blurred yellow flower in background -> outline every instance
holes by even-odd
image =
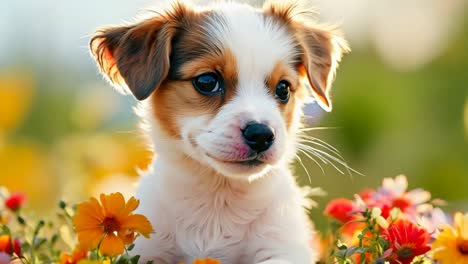
[[[7,132],[17,127],[17,126],[24,118],[28,111],[31,104],[31,100],[33,95],[34,82],[32,77],[26,73],[21,73],[8,72],[0,75],[0,137]]]
[[[103,133],[96,133],[94,134],[75,134],[66,136],[60,139],[54,147],[52,151],[52,156],[54,167],[60,187],[60,194],[64,200],[80,200],[86,197],[98,195],[101,193],[120,192],[127,196],[134,195],[133,184],[138,178],[138,171],[146,169],[152,159],[153,155],[147,144],[136,135],[127,133],[110,135]]]
[[[438,260],[442,264],[468,264],[468,212],[464,215],[459,212],[454,215],[454,227],[448,225],[444,226],[442,232],[437,236],[436,240],[432,243],[432,248],[434,251],[434,259]]]
[[[0,147],[0,181],[2,185],[13,191],[21,190],[22,192],[26,193],[29,198],[27,203],[32,206],[38,208],[51,208],[55,203],[57,199],[55,190],[58,186],[56,181],[52,180],[52,176],[50,172],[49,161],[47,154],[43,150],[42,146],[30,140],[19,140],[15,142],[6,143],[3,147]],[[43,195],[47,193],[51,195]]]
[[[131,214],[139,206],[139,201],[132,196],[126,203],[122,193],[113,193],[108,195],[101,194],[99,203],[97,199],[91,198],[89,201],[78,204],[77,209],[77,213],[73,220],[74,227],[81,247],[87,250],[91,250],[99,247],[99,250],[103,255],[114,256],[124,253],[125,245],[131,244],[136,238],[136,234],[140,234],[148,238],[153,229],[153,227],[146,217],[140,214]]]

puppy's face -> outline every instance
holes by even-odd
[[[314,96],[319,104],[327,111],[332,110],[329,93],[335,70],[343,50],[347,49],[346,43],[332,32],[314,26],[294,13],[304,11],[295,9],[295,5],[277,1],[282,4],[266,3],[262,10],[231,2],[197,10],[178,2],[161,14],[133,25],[103,29],[91,40],[91,49],[102,71],[112,83],[129,91],[139,100],[147,99],[152,107],[152,114],[158,124],[158,136],[173,140],[186,155],[228,177],[252,180],[276,165],[288,160],[294,154],[295,138],[301,113],[302,101],[309,96]]]

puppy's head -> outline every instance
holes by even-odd
[[[341,54],[348,49],[345,41],[334,31],[325,29],[307,20],[302,9],[291,2],[267,2],[261,10],[243,4],[223,3],[204,8],[198,8],[177,2],[163,12],[132,25],[103,28],[91,40],[92,53],[104,75],[116,86],[151,105],[151,114],[156,123],[157,138],[174,143],[174,149],[156,149],[161,152],[178,151],[228,177],[250,180],[261,175],[273,166],[286,162],[295,152],[295,134],[299,125],[302,102],[311,95],[326,112],[331,110],[330,88]]]

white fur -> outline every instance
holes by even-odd
[[[295,130],[298,116],[289,132],[276,102],[263,83],[278,60],[289,61],[294,57],[292,43],[286,31],[272,21],[263,19],[258,12],[246,5],[226,3],[215,7],[226,19],[227,27],[217,26],[213,20],[210,25],[216,40],[231,49],[236,58],[238,66],[238,92],[232,100],[223,106],[214,118],[207,116],[181,118],[177,121],[181,128],[182,140],[169,139],[149,113],[143,117],[151,123],[151,135],[158,155],[150,173],[142,178],[136,195],[141,202],[138,212],[147,216],[153,224],[156,231],[149,240],[141,238],[137,240],[135,251],[142,256],[142,260],[154,260],[170,264],[182,261],[188,264],[196,258],[210,257],[219,259],[224,264],[300,264],[311,263],[316,260],[316,252],[311,249],[312,230],[303,207],[304,199],[288,167],[292,155],[295,151]],[[255,168],[247,168],[222,162],[245,159],[242,148],[241,128],[251,121],[263,122],[275,129],[276,137],[274,145],[259,157],[266,164]],[[150,113],[149,104],[142,105]]]

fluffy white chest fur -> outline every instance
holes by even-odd
[[[195,258],[211,257],[219,259],[223,263],[241,264],[258,263],[275,258],[291,261],[286,263],[308,263],[316,257],[310,247],[312,229],[303,208],[304,202],[300,192],[288,170],[284,168],[273,169],[268,175],[249,184],[228,179],[220,175],[200,174],[204,170],[200,168],[194,171],[187,171],[177,165],[161,161],[155,163],[158,173],[143,178],[137,192],[137,198],[142,198],[139,212],[148,216],[153,223],[156,232],[150,240],[142,239],[138,240],[138,253],[149,259],[159,258],[167,263],[176,263],[180,260],[190,264]]]

